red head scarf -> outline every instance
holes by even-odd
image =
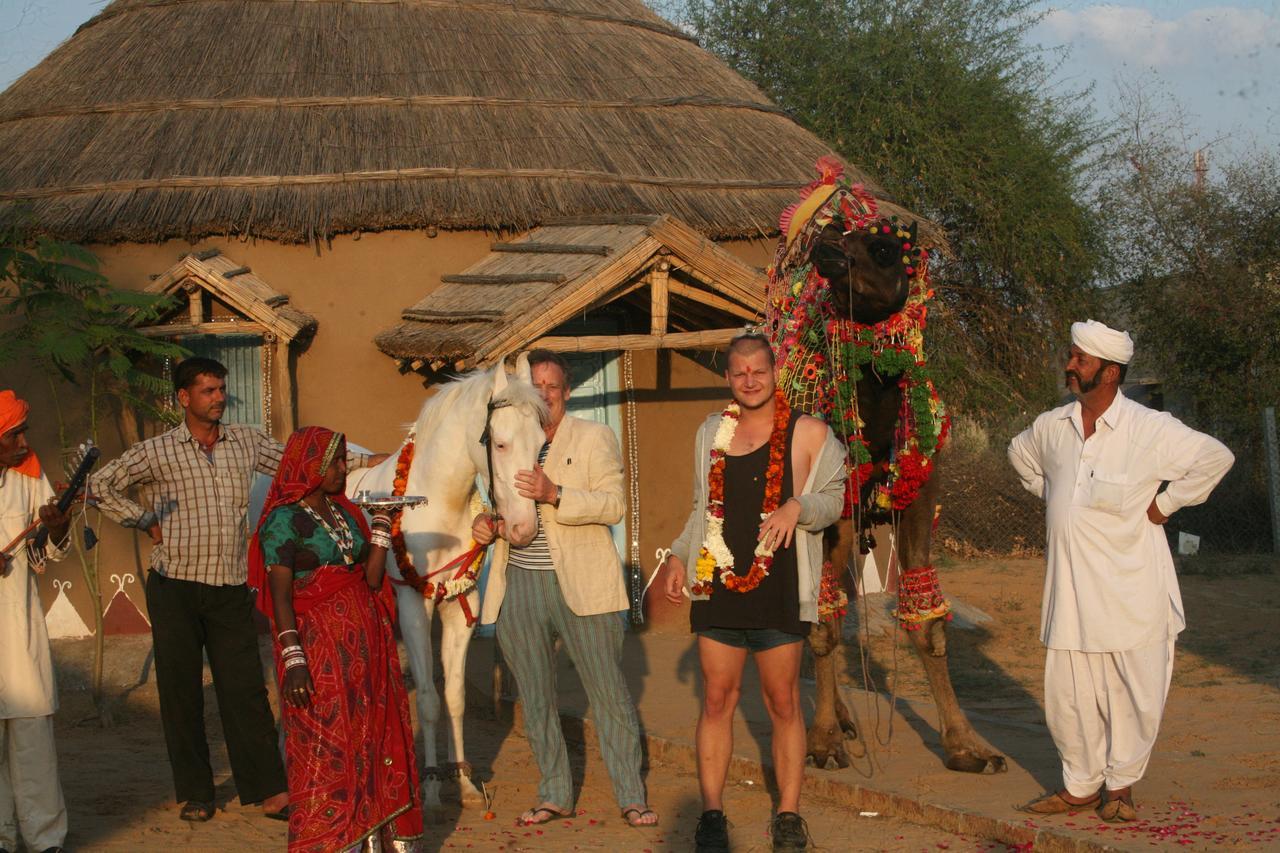
[[[257,606],[268,618],[275,620],[265,561],[258,532],[272,511],[281,506],[295,503],[321,486],[325,471],[332,460],[341,454],[345,459],[346,443],[344,435],[322,427],[305,427],[295,432],[286,444],[279,467],[269,489],[248,554],[248,583],[258,591]],[[342,493],[328,497],[354,517],[367,541],[370,534],[363,512]]]
[[[0,392],[0,436],[21,425],[27,421],[29,409],[29,404],[16,396],[15,392],[6,389]],[[21,464],[12,469],[31,478],[40,478],[42,471],[41,466],[34,451],[30,451]]]

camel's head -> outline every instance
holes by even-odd
[[[908,237],[899,237],[899,226],[886,223],[874,233],[860,228],[845,232],[838,220],[826,225],[814,243],[810,257],[819,274],[829,282],[829,298],[836,318],[848,318],[863,324],[875,324],[903,309],[909,294],[911,274],[908,270],[911,247],[915,245],[916,223],[907,228]]]

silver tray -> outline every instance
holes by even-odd
[[[426,496],[408,495],[400,496],[362,492],[353,497],[353,503],[368,510],[387,509],[408,509],[427,504],[428,500]]]

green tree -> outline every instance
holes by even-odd
[[[1280,150],[1254,150],[1236,154],[1187,149],[1182,119],[1175,106],[1136,88],[1127,94],[1125,113],[1132,121],[1113,152],[1110,177],[1101,186],[1097,203],[1114,235],[1110,249],[1111,301],[1133,327],[1143,368],[1154,374],[1190,421],[1218,435],[1241,452],[1258,449],[1262,408],[1280,405]],[[1210,167],[1214,159],[1228,159],[1220,169]]]
[[[1090,117],[1082,94],[1051,95],[1052,56],[1037,49],[1024,37],[1039,19],[1038,4],[1025,0],[687,0],[664,8],[691,28],[707,46],[846,158],[866,170],[897,200],[940,225],[951,250],[934,268],[940,302],[931,325],[932,350],[947,398],[990,423],[1003,423],[1024,411],[1036,411],[1056,393],[1064,328],[1088,300],[1099,258],[1100,232],[1085,202],[1101,127]]]
[[[122,415],[126,409],[138,410],[151,417],[164,419],[168,416],[158,403],[169,391],[162,379],[138,366],[184,353],[180,347],[142,335],[135,327],[155,321],[168,304],[167,297],[115,289],[98,270],[97,259],[86,249],[16,229],[0,234],[0,348],[0,365],[23,365],[31,375],[46,377],[53,398],[63,458],[70,458],[76,444],[68,440],[68,406],[86,407],[90,439],[96,442],[104,415]],[[92,690],[100,721],[106,726],[111,719],[103,691],[103,613],[97,550],[90,558],[80,537],[72,536],[94,610],[96,642]]]

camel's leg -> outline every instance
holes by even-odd
[[[947,756],[946,765],[951,770],[975,773],[993,773],[1007,771],[1006,760],[975,731],[960,707],[950,678],[947,659],[945,619],[935,619],[921,625],[919,629],[906,632],[923,664],[939,715],[942,745]],[[939,482],[935,459],[935,469],[929,483],[915,502],[903,513],[899,533],[899,565],[903,570],[929,564],[932,532]]]
[[[833,762],[837,768],[847,767],[850,762],[845,745],[846,738],[855,738],[857,734],[856,719],[839,695],[839,675],[843,665],[842,640],[842,619],[815,624],[810,631],[808,642],[814,657],[816,688],[814,719],[806,734],[807,758],[817,767],[826,769]],[[824,539],[824,549],[833,571],[843,583],[854,540],[851,521],[844,520],[828,529]]]
[[[403,587],[396,589],[401,632],[409,656],[410,668],[415,682],[418,722],[423,744],[424,764],[420,769],[424,818],[431,823],[443,818],[440,796],[442,771],[438,764],[436,737],[440,713],[440,701],[434,685],[433,660],[431,640],[431,617],[434,605],[410,588]]]
[[[439,611],[442,622],[441,663],[444,679],[445,706],[449,719],[448,770],[457,776],[463,806],[483,806],[486,801],[471,779],[471,768],[465,757],[463,730],[466,699],[465,671],[467,654],[474,627],[467,624],[465,611],[456,600],[442,606]],[[467,599],[472,613],[478,613],[478,595],[473,591]]]
[[[841,641],[841,619],[814,625],[809,634],[809,643],[814,655],[816,687],[816,704],[814,720],[807,733],[806,757],[819,769],[846,768],[850,762],[845,741],[857,737],[857,721],[839,695],[839,674],[844,660]]]

